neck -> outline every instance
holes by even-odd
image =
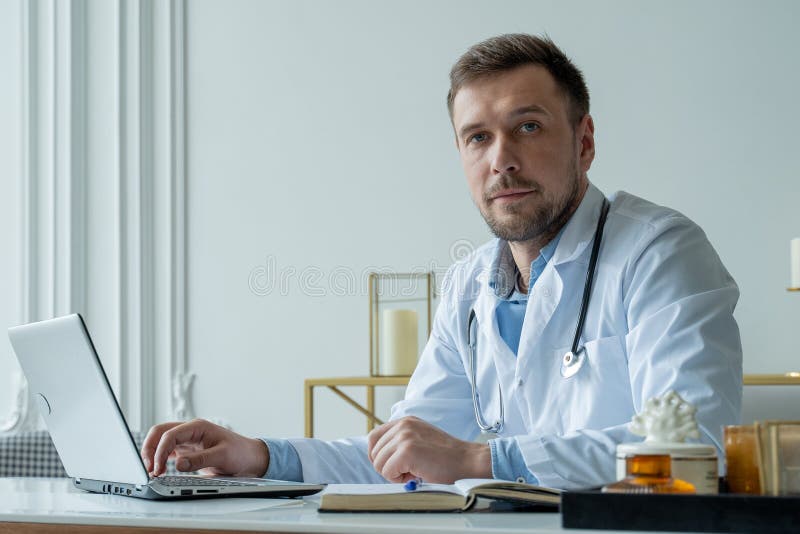
[[[570,219],[580,204],[588,188],[588,180],[583,180],[580,189],[573,201],[555,221],[544,231],[539,235],[529,240],[509,242],[509,246],[517,269],[519,273],[519,290],[523,293],[528,293],[530,278],[530,267],[533,261],[541,254],[541,250],[557,235]]]

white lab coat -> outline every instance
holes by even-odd
[[[474,414],[468,372],[467,320],[472,307],[478,321],[477,379],[485,420],[493,423],[499,412],[498,379],[505,404],[505,425],[500,437],[514,437],[529,468],[542,485],[565,488],[596,486],[615,479],[614,452],[617,443],[642,440],[627,430],[628,423],[648,399],[672,389],[696,406],[702,440],[720,449],[722,425],[738,423],[741,402],[742,360],[740,337],[733,313],[740,292],[701,229],[683,215],[622,192],[613,195],[602,242],[592,293],[582,337],[586,360],[577,375],[565,380],[560,373],[562,357],[569,350],[575,330],[593,237],[604,195],[591,183],[583,200],[565,228],[553,256],[530,291],[517,357],[499,335],[495,312],[498,299],[488,285],[488,271],[501,243],[495,239],[451,267],[443,283],[442,297],[430,337],[408,387],[405,399],[393,407],[391,419],[413,415],[432,423],[459,439],[474,440],[479,433]],[[336,482],[383,482],[367,460],[364,437],[327,442],[313,439],[290,439],[300,457],[305,481]]]

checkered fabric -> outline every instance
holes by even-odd
[[[0,436],[0,477],[67,477],[66,473],[47,430],[23,433],[16,435]],[[146,434],[142,432],[133,432],[132,435],[139,449]],[[170,460],[167,465],[167,474],[175,474],[174,461]]]
[[[0,437],[0,477],[63,477],[67,476],[57,453],[48,432],[44,431],[38,431]]]

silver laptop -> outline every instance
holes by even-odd
[[[76,487],[88,491],[151,499],[160,499],[234,496],[290,497],[314,494],[323,489],[324,485],[263,479],[190,476],[166,476],[150,478],[95,350],[87,329],[80,315],[75,314],[11,328],[8,335],[65,469]]]

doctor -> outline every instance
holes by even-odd
[[[394,406],[390,421],[364,437],[327,442],[315,439],[263,440],[244,437],[202,420],[153,426],[141,451],[147,467],[156,475],[163,472],[167,456],[174,455],[179,470],[205,469],[213,473],[325,482],[399,482],[418,477],[433,483],[472,477],[518,479],[564,489],[597,485],[614,480],[614,454],[617,443],[638,440],[626,425],[647,399],[673,389],[696,406],[702,440],[720,449],[721,426],[738,422],[741,398],[741,343],[733,315],[739,289],[700,228],[681,214],[621,191],[607,199],[587,176],[595,155],[594,124],[589,112],[589,96],[582,74],[550,40],[528,35],[504,35],[479,43],[467,51],[452,68],[448,103],[458,150],[474,202],[496,238],[449,268],[431,335],[403,400]]]

